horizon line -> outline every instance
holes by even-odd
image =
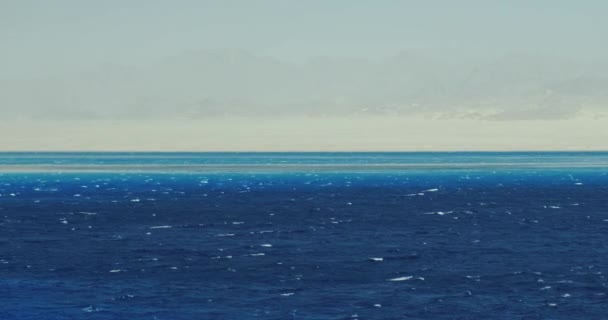
[[[130,153],[164,153],[171,154],[186,153],[209,154],[232,153],[247,153],[270,154],[275,154],[280,153],[284,154],[293,153],[358,153],[362,154],[369,153],[608,153],[608,148],[604,149],[546,149],[542,150],[526,149],[504,150],[499,149],[495,150],[370,150],[366,151],[360,150],[337,150],[333,151],[325,150],[288,150],[282,151],[260,150],[173,150],[169,151],[157,150],[0,150],[0,154],[37,153],[46,154],[59,153],[87,153],[91,154],[98,153],[121,153],[125,154]]]

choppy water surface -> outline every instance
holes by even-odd
[[[608,313],[608,167],[603,165],[606,153],[501,154],[308,154],[298,158],[296,154],[210,154],[154,154],[149,162],[143,159],[151,155],[122,154],[0,154],[0,199],[0,319],[470,319],[603,319]],[[380,170],[369,170],[365,167],[390,163],[436,164],[427,170],[419,166],[385,166]],[[176,172],[161,168],[186,160],[191,162]],[[275,170],[265,169],[283,165],[281,161],[298,165]],[[213,169],[192,164],[218,163]],[[81,165],[94,166],[94,170],[82,170]]]

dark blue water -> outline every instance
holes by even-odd
[[[608,167],[601,167],[607,154],[579,153],[475,154],[307,154],[244,154],[242,159],[238,154],[182,154],[154,155],[152,161],[164,166],[188,158],[191,163],[237,163],[277,165],[268,158],[300,164],[312,162],[377,164],[413,161],[438,163],[432,170],[390,169],[374,172],[345,169],[316,172],[315,166],[292,168],[284,172],[264,173],[204,171],[200,166],[190,172],[107,170],[103,172],[79,172],[68,165],[85,163],[104,167],[108,158],[122,164],[147,164],[146,155],[0,154],[4,171],[0,176],[0,319],[571,319],[604,319],[608,313]],[[23,166],[47,164],[59,161],[71,161],[50,172]],[[442,169],[442,163],[466,163],[467,169]],[[513,168],[507,164],[519,161],[527,165]],[[491,169],[483,168],[483,163],[499,163]],[[546,163],[561,164],[545,168]]]

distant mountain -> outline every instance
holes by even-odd
[[[171,117],[200,118],[224,116],[292,115],[338,116],[370,114],[423,115],[445,118],[479,118],[492,120],[561,119],[573,117],[581,113],[601,113],[608,108],[608,66],[605,62],[573,61],[535,55],[515,54],[483,61],[450,56],[449,52],[431,55],[423,52],[404,52],[380,61],[320,57],[301,63],[293,63],[240,50],[217,50],[185,53],[144,67],[116,66],[102,66],[82,73],[43,79],[7,79],[0,86],[0,103],[11,107],[9,116],[48,118],[156,118]]]

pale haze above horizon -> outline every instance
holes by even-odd
[[[65,0],[49,1],[9,0],[0,2],[0,151],[40,150],[161,151],[331,151],[608,150],[608,46],[606,40],[608,1],[485,1],[477,0],[449,1],[319,1],[229,1],[87,1]]]

